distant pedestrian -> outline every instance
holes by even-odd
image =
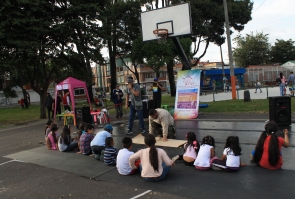
[[[281,96],[284,96],[285,83],[286,81],[285,76],[283,76],[283,73],[280,73],[279,77],[276,79],[280,79],[280,82],[277,83],[279,83],[280,93]]]
[[[227,90],[226,88],[227,84],[227,78],[224,76],[222,80],[223,80],[223,89],[225,93]]]
[[[257,93],[257,89],[260,89],[260,93],[262,93],[261,87],[261,83],[257,80],[256,81],[256,88],[255,93]]]
[[[291,72],[290,70],[290,74],[288,78],[288,83],[287,81],[289,88],[289,89],[291,96],[294,96],[294,92],[295,88],[294,85],[295,77],[292,70]]]
[[[20,103],[20,104],[23,110],[24,108],[24,98],[21,98]]]
[[[213,91],[217,90],[216,89],[216,80],[213,79],[212,82]]]
[[[65,112],[66,110],[71,111],[70,104],[70,100],[69,93],[70,95],[69,91],[66,91],[64,95],[62,100]]]
[[[158,78],[155,78],[154,81],[153,85],[150,87],[149,91],[152,91],[153,93],[153,109],[159,108],[161,107],[162,91],[165,91],[166,89],[163,85],[158,82]]]
[[[49,121],[51,119],[53,119],[54,115],[52,107],[53,101],[53,99],[51,95],[49,94],[51,93],[47,93],[47,96],[45,100],[45,104],[44,104],[47,109],[48,113],[48,117]],[[52,116],[50,118],[50,112]]]
[[[28,109],[29,105],[28,98],[26,97],[25,96],[24,101],[25,109]]]
[[[111,94],[112,96],[112,100],[114,104],[116,112],[116,117],[117,119],[122,118],[123,114],[122,109],[123,98],[122,100],[123,94],[123,93],[121,89],[118,87],[121,85],[117,84],[115,89],[113,90]]]

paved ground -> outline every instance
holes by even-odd
[[[224,115],[200,114],[200,120],[176,121],[177,138],[185,140],[185,134],[189,131],[195,131],[198,140],[210,133],[216,140],[216,149],[217,157],[221,156],[226,137],[230,135],[239,135],[242,149],[243,149],[242,161],[249,165],[236,173],[227,173],[216,171],[199,171],[191,167],[186,167],[182,162],[177,162],[164,181],[156,183],[149,183],[142,180],[139,174],[132,176],[120,176],[114,167],[108,167],[91,157],[87,157],[73,153],[63,153],[55,151],[48,151],[42,143],[44,139],[44,125],[46,121],[40,121],[25,125],[0,130],[0,198],[131,198],[146,192],[141,198],[220,198],[293,198],[294,194],[293,183],[295,178],[294,155],[295,149],[294,124],[289,127],[291,147],[283,150],[284,164],[282,169],[278,171],[271,171],[260,168],[250,163],[249,154],[254,147],[268,117],[267,114],[228,114]],[[114,128],[114,137],[117,148],[121,148],[120,142],[125,135],[127,118],[113,122]],[[182,153],[183,149],[177,148],[164,147],[170,157]],[[139,131],[139,126],[137,121],[134,126],[134,137]],[[133,149],[137,150],[145,147],[141,145],[134,145]],[[96,133],[102,128],[95,128]]]

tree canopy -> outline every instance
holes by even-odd
[[[290,60],[295,60],[295,47],[294,45],[295,41],[292,41],[292,39],[286,40],[288,41],[277,39],[274,45],[274,46],[271,47],[270,52],[270,61],[273,63],[277,63],[282,64]]]
[[[251,35],[247,33],[245,37],[239,35],[233,40],[235,41],[237,46],[233,51],[233,56],[235,64],[239,67],[243,67],[244,68],[249,66],[250,65],[259,65],[266,64],[269,62],[269,58],[270,48],[271,46],[268,40],[268,34],[258,33],[257,32],[255,36],[252,31]]]

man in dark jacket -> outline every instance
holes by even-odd
[[[116,111],[116,117],[117,119],[122,118],[123,114],[122,109],[122,105],[123,99],[122,101],[123,94],[122,90],[119,88],[119,84],[117,84],[115,89],[112,92],[112,100],[114,104]]]
[[[49,121],[50,119],[51,118],[53,119],[54,115],[52,108],[53,100],[52,95],[51,97],[50,93],[46,93],[48,94],[45,100],[45,107],[47,108],[48,112],[48,117]],[[50,113],[52,112],[52,117],[51,117],[50,118]]]

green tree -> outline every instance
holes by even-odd
[[[253,31],[251,34],[246,34],[245,38],[244,36],[239,35],[233,40],[235,41],[237,46],[236,47],[233,51],[233,58],[235,63],[238,67],[242,67],[244,68],[249,66],[250,65],[258,65],[267,64],[269,61],[270,44],[268,41],[268,34],[258,33],[255,34],[257,35],[253,35]]]
[[[295,41],[292,41],[292,39],[290,39],[286,41],[277,39],[274,46],[271,47],[270,54],[270,59],[272,63],[277,63],[282,64],[290,60],[295,60],[295,48],[294,43]]]
[[[141,34],[140,27],[140,19],[141,5],[139,1],[136,1],[108,0],[104,11],[104,17],[102,21],[104,31],[102,36],[107,47],[109,52],[110,69],[111,75],[111,90],[115,88],[116,82],[116,62],[115,60],[117,56],[122,57],[120,58],[127,57],[131,52],[133,43],[136,38]]]

